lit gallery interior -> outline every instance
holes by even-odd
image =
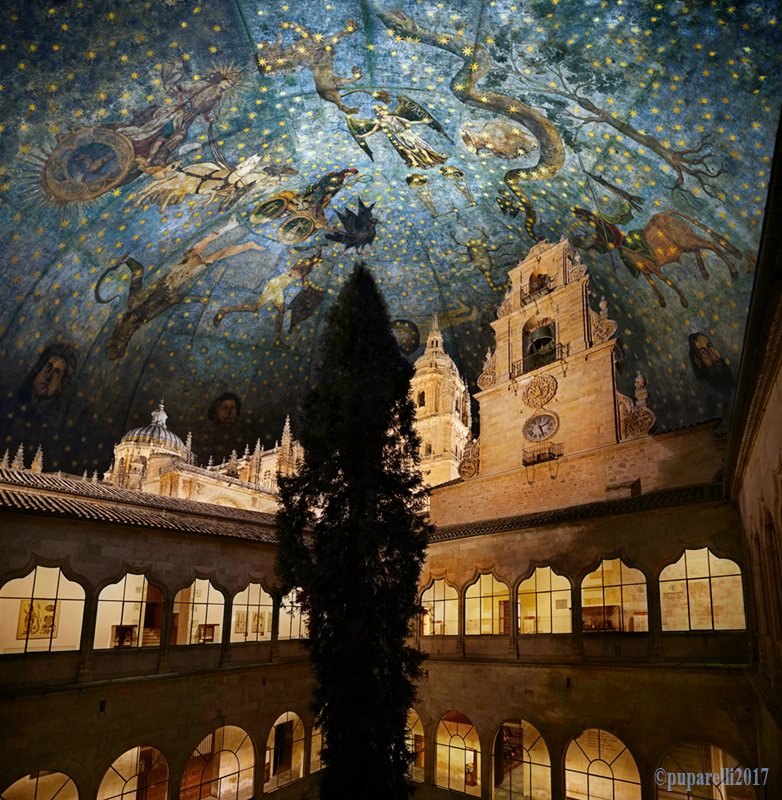
[[[782,795],[782,334],[779,162],[774,157],[780,108],[780,34],[773,3],[657,3],[645,0],[470,0],[466,3],[248,0],[140,2],[38,0],[7,4],[0,48],[0,261],[1,451],[0,474],[0,797],[4,800],[248,800],[268,793],[293,800],[316,797],[322,739],[311,710],[306,617],[275,576],[277,477],[294,473],[303,450],[296,438],[298,407],[314,379],[324,318],[356,260],[365,259],[388,305],[398,345],[415,369],[411,390],[434,528],[420,585],[422,614],[410,641],[429,656],[409,721],[410,780],[423,800],[465,795],[495,800],[765,800]],[[686,773],[712,778],[687,788]]]

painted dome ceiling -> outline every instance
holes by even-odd
[[[765,205],[780,103],[780,38],[775,3],[690,0],[524,0],[370,3],[358,0],[164,2],[39,0],[5,4],[0,56],[2,71],[0,135],[0,354],[3,366],[0,434],[7,447],[44,445],[45,469],[76,471],[108,468],[112,447],[127,430],[145,424],[163,396],[170,428],[182,437],[192,430],[194,451],[218,459],[249,442],[272,446],[311,381],[316,344],[325,315],[356,259],[368,262],[387,300],[401,347],[412,361],[421,355],[436,306],[447,349],[475,393],[509,270],[539,238],[571,237],[595,280],[595,310],[604,295],[625,351],[624,391],[630,394],[636,370],[643,371],[663,431],[730,414]]]

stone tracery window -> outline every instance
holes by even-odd
[[[186,765],[181,785],[180,800],[205,800],[210,797],[216,800],[250,800],[254,794],[255,748],[249,733],[237,726],[225,726],[215,730],[203,739],[191,756]]]
[[[572,740],[566,752],[565,767],[565,795],[576,800],[641,800],[640,776],[634,759],[624,744],[614,734],[598,729],[588,729]]]
[[[707,547],[697,550],[686,550],[678,561],[663,568],[659,579],[662,622],[663,631],[712,630],[742,630],[746,628],[741,570],[735,562],[715,556]]]
[[[295,781],[303,777],[305,732],[303,723],[298,715],[292,712],[285,712],[277,719],[268,736],[266,749],[264,773],[264,793],[270,792]]]
[[[646,579],[641,571],[626,566],[619,558],[611,560],[604,560],[595,571],[585,576],[582,582],[582,627],[584,632],[602,632],[611,631],[631,632],[648,631],[648,615]]]
[[[224,606],[224,596],[209,580],[197,579],[190,586],[179,591],[174,599],[172,634],[172,644],[208,644],[221,642],[223,633],[222,629]]]
[[[279,621],[278,640],[307,639],[306,623],[298,597],[301,589],[296,588],[282,598],[279,610]]]
[[[154,646],[160,645],[160,640],[163,610],[163,596],[161,590],[150,584],[144,575],[129,574],[116,583],[106,586],[99,594],[94,643],[95,649]]]
[[[421,635],[458,635],[458,594],[455,588],[447,584],[443,578],[435,581],[422,593],[421,602],[424,612],[421,618]]]
[[[411,709],[408,714],[407,725],[407,744],[409,752],[414,753],[414,760],[411,762],[408,774],[413,781],[420,782],[424,782],[425,752],[425,745],[424,730],[419,715],[415,710]]]
[[[518,631],[522,634],[571,633],[572,629],[571,594],[571,584],[567,578],[554,572],[549,566],[536,568],[531,576],[520,583],[517,597],[518,619]]]
[[[548,749],[541,735],[533,725],[525,721],[517,719],[506,721],[500,728],[494,740],[493,759],[493,800],[549,800],[551,796],[551,769]]]
[[[475,583],[468,587],[465,593],[465,635],[491,634],[500,635],[510,633],[510,611],[509,590],[506,584],[496,579],[494,575],[490,573],[480,575]]]
[[[435,785],[455,791],[481,797],[480,778],[480,743],[478,735],[469,718],[459,711],[451,711],[442,717],[437,727],[435,739],[436,754],[435,775]]]
[[[25,652],[48,652],[79,649],[85,600],[85,592],[82,586],[66,577],[60,568],[37,566],[24,577],[9,581],[0,588],[0,653],[5,654]]]
[[[0,800],[79,800],[79,793],[72,779],[66,774],[59,772],[40,771],[26,776],[18,780],[0,794]]]
[[[261,583],[250,583],[243,591],[237,594],[233,601],[232,606],[231,632],[230,637],[231,642],[251,642],[271,640],[273,604],[272,597],[264,589]]]
[[[97,800],[166,800],[168,795],[169,771],[167,760],[161,752],[153,747],[135,747],[121,755],[112,765],[103,777],[98,791]]]

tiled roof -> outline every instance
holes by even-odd
[[[437,542],[559,523],[574,520],[631,513],[702,502],[722,500],[723,496],[720,484],[703,484],[638,495],[633,497],[602,501],[592,503],[473,523],[440,527],[430,536],[430,542]]]
[[[232,508],[139,492],[55,475],[0,469],[0,506],[9,509],[39,513],[59,514],[63,516],[129,525],[150,527],[241,538],[270,543],[276,542],[274,532],[275,518],[272,514]]]

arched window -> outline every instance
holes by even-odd
[[[635,632],[648,630],[647,590],[645,577],[639,570],[627,567],[619,558],[603,561],[597,570],[585,576],[582,582],[582,626],[584,632],[611,631]]]
[[[666,773],[663,785],[656,785],[656,800],[695,800],[702,797],[717,800],[757,800],[758,794],[754,787],[756,770],[745,769],[734,757],[715,746],[699,743],[685,743],[675,747],[661,760],[660,769]],[[686,784],[678,783],[680,773],[686,782],[687,773],[701,777],[701,784],[696,785],[690,784],[689,794]],[[763,785],[763,774],[759,773],[757,783]],[[710,785],[704,785],[707,774],[710,779]],[[670,786],[668,782],[668,774],[672,776]]]
[[[414,759],[411,763],[410,768],[408,773],[411,779],[417,782],[423,782],[424,778],[425,756],[425,743],[423,727],[417,712],[411,709],[408,714],[407,725],[407,740],[409,752],[414,753]]]
[[[9,581],[0,590],[0,653],[6,654],[23,652],[79,650],[85,598],[85,591],[81,585],[66,578],[61,569],[37,566],[25,577]]]
[[[706,547],[698,550],[686,550],[678,561],[664,568],[659,578],[662,621],[662,629],[666,631],[746,629],[741,571],[735,562],[715,556]]]
[[[478,735],[471,722],[465,715],[458,711],[450,711],[440,720],[436,732],[436,758],[435,785],[452,790],[480,797],[480,743]]]
[[[250,583],[246,589],[236,595],[232,605],[231,642],[253,642],[271,639],[273,603],[272,598],[263,588],[260,583]]]
[[[177,592],[174,602],[171,644],[205,644],[221,642],[224,605],[224,595],[211,584],[210,580],[196,579],[190,586]]]
[[[444,579],[434,580],[429,588],[424,591],[421,597],[421,603],[424,609],[421,621],[421,635],[458,635],[458,595],[456,589],[446,583]]]
[[[72,779],[66,774],[59,772],[42,771],[25,776],[14,783],[0,794],[0,800],[79,800],[79,793]]]
[[[166,759],[160,751],[152,747],[136,747],[121,755],[112,765],[103,777],[98,791],[97,800],[166,800],[168,794],[169,776],[169,767]]]
[[[509,591],[508,586],[495,578],[493,574],[481,574],[475,583],[468,587],[465,594],[465,634],[469,635],[490,634],[510,634],[510,614]]]
[[[295,781],[303,777],[304,749],[304,741],[305,735],[303,723],[298,715],[292,712],[286,712],[279,717],[270,731],[267,741],[265,760],[264,783],[263,793],[270,792]]]
[[[314,726],[311,737],[310,773],[311,774],[320,770],[322,766],[321,755],[321,751],[323,743],[323,736],[320,727]]]
[[[571,585],[566,577],[556,574],[549,566],[536,568],[531,576],[520,584],[518,590],[518,631],[522,634],[562,633],[572,633],[571,600]]]
[[[104,588],[99,595],[94,644],[95,649],[152,646],[159,646],[160,640],[163,609],[163,595],[159,589],[149,584],[144,575],[127,574],[123,579]]]
[[[425,405],[425,392],[421,390],[418,394],[417,402],[417,406],[420,407],[424,407]]]
[[[524,720],[509,720],[501,726],[495,738],[493,754],[494,796],[495,800],[551,800],[551,772],[549,752],[543,738],[534,726]]]
[[[615,736],[605,731],[597,729],[589,729],[584,731],[571,742],[566,752],[565,771],[565,793],[567,797],[582,800],[641,800],[641,790],[639,773],[634,759],[623,743]]]
[[[528,372],[549,364],[557,360],[556,325],[553,321],[547,320],[538,327],[525,333],[523,338],[524,356],[524,372]]]
[[[181,786],[180,800],[249,800],[254,797],[255,748],[251,738],[245,730],[236,726],[224,726],[211,733],[200,743],[186,764]]]
[[[303,639],[307,638],[306,627],[306,623],[303,616],[301,606],[298,600],[298,595],[302,590],[297,588],[293,590],[284,597],[282,599],[279,611],[279,628],[278,639],[282,640],[299,639]]]

